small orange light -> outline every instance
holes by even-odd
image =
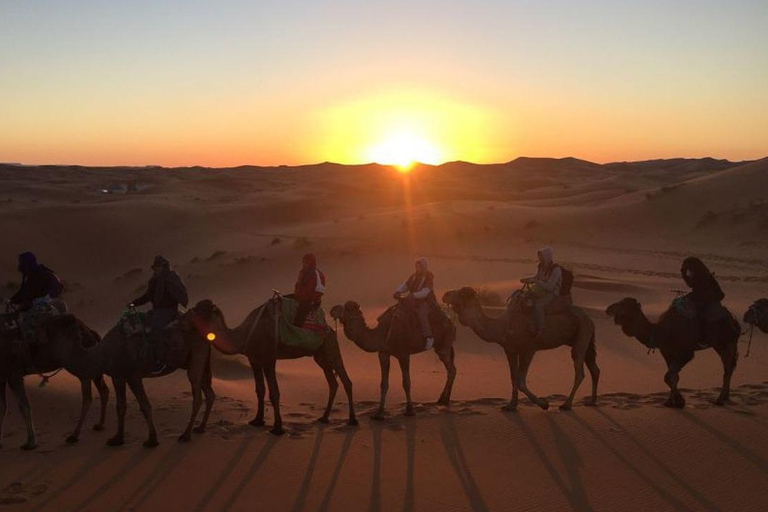
[[[211,332],[209,333],[208,333],[206,337],[209,342],[211,342],[215,341],[216,337],[216,334]]]

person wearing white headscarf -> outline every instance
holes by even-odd
[[[427,350],[433,347],[434,343],[434,338],[429,321],[429,316],[433,303],[437,303],[434,291],[434,275],[428,268],[428,263],[427,259],[422,257],[416,260],[415,265],[415,272],[404,282],[398,287],[394,294],[396,300],[403,298],[414,300],[419,318],[422,334],[426,341],[425,346]]]
[[[538,338],[543,336],[545,316],[545,310],[548,305],[558,297],[562,281],[562,268],[554,262],[553,251],[550,247],[543,247],[538,253],[539,265],[535,276],[522,279],[521,282],[531,285],[531,291],[534,298],[533,304],[534,308],[534,321],[536,328],[536,334]]]

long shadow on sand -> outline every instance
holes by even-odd
[[[382,433],[385,428],[393,428],[385,423],[372,421],[370,425],[373,438],[373,468],[370,503],[367,512],[381,512],[382,508],[381,499],[381,487]],[[414,481],[415,469],[416,423],[415,418],[409,418],[404,421],[406,437],[406,453],[407,457],[405,493],[403,507],[403,512],[413,512],[415,508],[415,488]]]
[[[113,450],[108,452],[108,454],[101,450],[94,450],[89,458],[84,460],[78,470],[74,472],[72,476],[58,489],[35,507],[31,510],[34,512],[44,509],[47,505],[79,483],[85,480],[87,475],[92,472],[97,470],[101,466],[107,463],[117,456],[117,452]]]
[[[763,472],[768,474],[768,461],[757,455],[747,448],[735,440],[688,411],[682,410],[680,415],[707,432],[713,435],[730,448]]]
[[[441,436],[447,455],[460,482],[469,500],[471,509],[476,512],[486,512],[489,510],[483,498],[479,488],[471,472],[462,447],[457,434],[453,417],[449,415],[441,419],[440,430]]]
[[[219,489],[228,479],[240,461],[247,452],[247,449],[256,436],[247,436],[235,450],[234,454],[227,464],[217,480],[211,485],[194,510],[196,512],[200,512],[204,511]]]
[[[574,444],[571,440],[568,435],[554,419],[548,414],[546,417],[551,429],[553,433],[555,445],[559,453],[570,482],[570,492],[572,504],[578,504],[578,508],[574,507],[577,510],[591,510],[586,492],[580,474],[580,469],[583,465],[582,460]]]
[[[307,498],[319,455],[324,435],[324,426],[318,425],[316,429],[314,446],[301,487],[296,497],[296,499],[291,509],[292,512],[300,512],[304,507]]]
[[[243,491],[257,473],[267,458],[271,450],[278,443],[278,438],[270,435],[262,447],[257,457],[245,473],[245,474],[226,502],[222,505],[221,512],[227,512],[232,508]]]
[[[319,508],[320,512],[328,511],[338,479],[349,451],[353,439],[358,429],[351,429],[346,431],[345,436],[339,455],[337,462],[332,475],[331,480]]]
[[[582,487],[577,490],[572,490],[567,486],[541,446],[532,431],[524,421],[519,413],[512,414],[505,414],[505,417],[517,427],[525,436],[554,482],[561,491],[563,495],[573,510],[581,512],[591,511]],[[567,468],[569,462],[564,456],[563,461]],[[576,482],[581,481],[577,476]],[[565,436],[562,430],[560,435]],[[574,450],[570,447],[569,452]],[[564,442],[570,444],[569,440]]]
[[[151,451],[141,448],[123,464],[115,474],[105,482],[75,508],[74,510],[84,510],[101,496],[111,489],[117,483],[124,480],[133,471],[146,459],[150,456]]]
[[[651,488],[673,508],[682,511],[687,511],[690,509],[686,505],[666,490],[661,487],[627,458],[624,454],[611,445],[604,439],[602,435],[574,412],[564,415],[580,425],[586,430],[617,459],[621,462],[633,473],[643,481]]]
[[[406,421],[406,440],[407,456],[406,479],[405,500],[404,498],[403,512],[414,512],[415,508],[415,492],[414,479],[415,467],[416,425],[416,420]]]
[[[637,438],[633,436],[623,427],[609,415],[600,409],[595,409],[595,411],[622,432],[623,437],[628,439],[647,457],[656,465],[663,470],[665,474],[697,501],[700,503],[704,510],[715,512],[723,512],[719,508],[679,476],[662,461],[640,442]]]
[[[165,480],[173,474],[172,469],[178,466],[188,453],[191,447],[174,444],[167,453],[155,467],[153,471],[139,484],[133,494],[128,498],[124,502],[117,512],[129,509],[132,510],[139,510],[144,503]]]
[[[382,431],[383,427],[381,423],[377,422],[371,422],[371,428],[373,439],[373,467],[370,505],[369,503],[368,512],[381,512],[381,457]]]

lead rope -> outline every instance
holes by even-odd
[[[651,330],[651,334],[648,348],[647,355],[655,354],[656,349],[655,344],[655,330],[652,326]]]
[[[755,326],[754,324],[751,324],[750,333],[748,341],[748,346],[745,358],[749,357],[751,349],[752,340]]]
[[[55,377],[61,370],[62,372],[63,367],[61,367],[49,375],[46,375],[41,373],[37,375],[42,378],[41,383],[40,381],[39,387],[42,388],[47,386],[51,378]]]
[[[390,324],[385,342],[385,345],[388,349],[389,345],[389,342],[392,330],[394,325],[395,319],[395,314],[400,305],[400,301],[398,301],[392,313],[392,318],[391,316]]]

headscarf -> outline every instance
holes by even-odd
[[[549,247],[544,247],[538,251],[542,256],[544,266],[548,266],[552,264],[554,260],[554,254],[553,250]]]
[[[34,253],[30,252],[25,252],[18,255],[18,271],[25,275],[32,271],[36,270],[39,266],[37,259]]]
[[[311,269],[315,269],[317,267],[317,263],[316,256],[312,253],[308,253],[304,255],[302,259],[302,263],[307,267]]]

